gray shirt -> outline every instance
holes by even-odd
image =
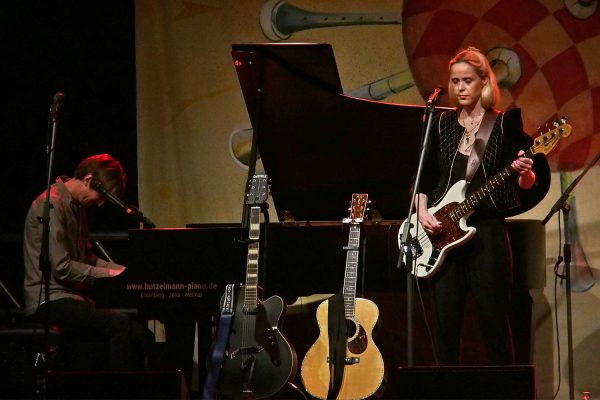
[[[49,284],[51,301],[63,298],[72,298],[84,301],[92,301],[88,296],[89,290],[96,278],[110,277],[109,270],[119,266],[101,259],[93,254],[87,233],[86,211],[75,202],[64,183],[70,178],[60,177],[51,188],[50,197],[51,206],[49,216],[50,223],[49,244],[49,259],[51,266],[51,275]],[[39,260],[43,230],[43,226],[40,220],[42,216],[46,197],[46,191],[33,201],[30,207],[25,221],[23,246],[25,270],[24,287],[26,314],[30,315],[36,312],[38,305],[44,303],[44,287],[42,273],[39,268]]]

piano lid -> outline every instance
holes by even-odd
[[[343,95],[332,48],[329,44],[247,44],[233,45],[232,55],[254,132],[258,135],[258,146],[265,172],[270,177],[272,197],[279,219],[283,220],[285,211],[290,212],[298,221],[340,220],[347,215],[346,208],[353,193],[368,193],[372,203],[372,209],[379,211],[383,219],[403,219],[408,210],[411,184],[417,169],[424,107],[410,106],[364,100]]]
[[[286,210],[298,221],[339,220],[347,216],[345,208],[353,193],[368,193],[372,203],[371,209],[379,211],[383,219],[394,220],[404,219],[408,211],[412,184],[417,170],[423,125],[424,106],[403,105],[365,100],[343,95],[332,49],[329,44],[250,44],[246,45],[233,45],[232,55],[254,131],[258,138],[258,146],[263,165],[271,180],[271,192],[279,219],[283,221]],[[550,170],[543,154],[537,154],[534,158],[534,168],[538,183],[531,189],[521,194],[521,206],[508,211],[505,216],[519,215],[537,205],[546,194],[550,185]]]

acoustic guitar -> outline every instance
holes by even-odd
[[[342,221],[349,225],[349,236],[346,258],[345,276],[343,288],[343,308],[341,317],[345,320],[345,333],[342,338],[345,342],[343,346],[345,353],[342,358],[341,366],[336,366],[331,356],[329,324],[331,318],[336,319],[340,317],[329,314],[331,298],[322,302],[317,308],[316,317],[320,332],[318,339],[307,352],[301,367],[301,376],[305,388],[311,396],[322,399],[330,398],[332,388],[339,389],[336,399],[362,399],[373,395],[381,385],[384,377],[384,364],[382,356],[372,338],[372,331],[378,319],[379,311],[374,302],[363,298],[356,298],[357,273],[360,239],[360,226],[363,220],[367,202],[368,194],[353,194],[350,217]],[[335,385],[336,368],[343,368],[343,379]]]

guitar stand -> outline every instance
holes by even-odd
[[[241,373],[244,374],[246,370],[250,369],[249,370],[244,383],[241,398],[244,400],[255,400],[254,392],[252,390],[252,383],[254,375],[255,370],[256,358],[253,356],[248,359],[248,360],[242,367]]]
[[[304,392],[297,386],[293,383],[294,382],[289,381],[287,383],[291,389],[292,390],[300,394],[303,398],[303,399],[307,399],[307,396],[305,392]]]

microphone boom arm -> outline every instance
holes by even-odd
[[[131,205],[127,205],[120,199],[116,196],[109,192],[99,180],[95,178],[91,180],[93,189],[105,196],[109,201],[125,211],[127,215],[128,215],[138,222],[142,223],[145,228],[154,228],[157,226],[147,218],[143,214],[140,210],[135,207]]]

